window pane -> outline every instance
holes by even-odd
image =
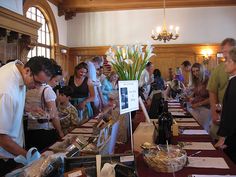
[[[44,17],[42,17],[41,20],[42,20],[42,24],[44,24],[45,26],[46,22],[46,21]]]
[[[44,32],[42,32],[42,44],[46,44],[46,33]]]
[[[42,18],[37,16],[37,22],[42,23]]]
[[[45,23],[42,23],[42,31],[45,31]]]
[[[50,45],[50,34],[48,33],[46,33],[46,45]]]
[[[42,56],[42,48],[38,46],[37,49],[37,56]]]
[[[36,15],[34,14],[32,14],[32,20],[36,21]]]
[[[38,43],[42,43],[42,33],[39,29],[38,34]]]
[[[34,7],[32,7],[30,8],[32,13],[36,15],[36,8]]]
[[[42,56],[46,57],[46,48],[44,47],[42,47]]]
[[[30,7],[27,12],[32,12],[32,7]]]
[[[47,58],[51,58],[50,55],[50,49],[48,48],[46,48],[46,56]]]
[[[30,50],[27,56],[27,60],[28,59],[32,57],[32,50]]]
[[[27,10],[26,17],[30,19],[31,19],[31,13],[28,11]]]
[[[31,57],[37,56],[36,55],[36,48],[35,46],[32,50],[32,54]]]
[[[49,29],[47,23],[46,24],[46,32],[49,32]]]
[[[43,16],[40,10],[38,8],[37,10],[37,16],[42,17]]]

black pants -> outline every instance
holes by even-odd
[[[227,137],[225,141],[225,143],[227,146],[228,147],[224,149],[224,151],[231,160],[236,164],[236,134],[234,134],[232,135]]]
[[[236,148],[235,150],[236,147],[226,147],[228,148],[224,149],[224,151],[231,160],[236,164]]]
[[[32,147],[36,147],[38,150],[40,152],[44,150],[53,144],[57,141],[59,140],[59,138],[58,134],[55,129],[49,130],[40,129],[38,130],[29,130],[27,131],[26,142],[26,149],[30,149]]]
[[[5,161],[2,159],[0,159],[0,177],[2,177],[8,173],[14,170],[19,164],[14,161],[13,159],[8,159],[10,160]]]

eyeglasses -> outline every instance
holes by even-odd
[[[46,84],[39,81],[36,80],[34,74],[32,74],[33,78],[34,84],[40,86],[44,84]]]
[[[201,70],[197,69],[192,69],[192,72],[199,72]]]

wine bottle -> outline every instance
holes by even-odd
[[[173,120],[173,118],[170,112],[168,112],[168,102],[166,101],[164,102],[163,113],[159,116],[159,120],[158,123],[159,121],[158,135],[156,143],[159,144],[166,144],[166,142],[167,140],[169,144],[171,143],[171,139],[172,135],[171,128]]]

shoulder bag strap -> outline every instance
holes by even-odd
[[[46,107],[46,102],[44,94],[46,89],[48,88],[46,87],[45,87],[42,92],[41,97],[41,106],[44,111]]]

